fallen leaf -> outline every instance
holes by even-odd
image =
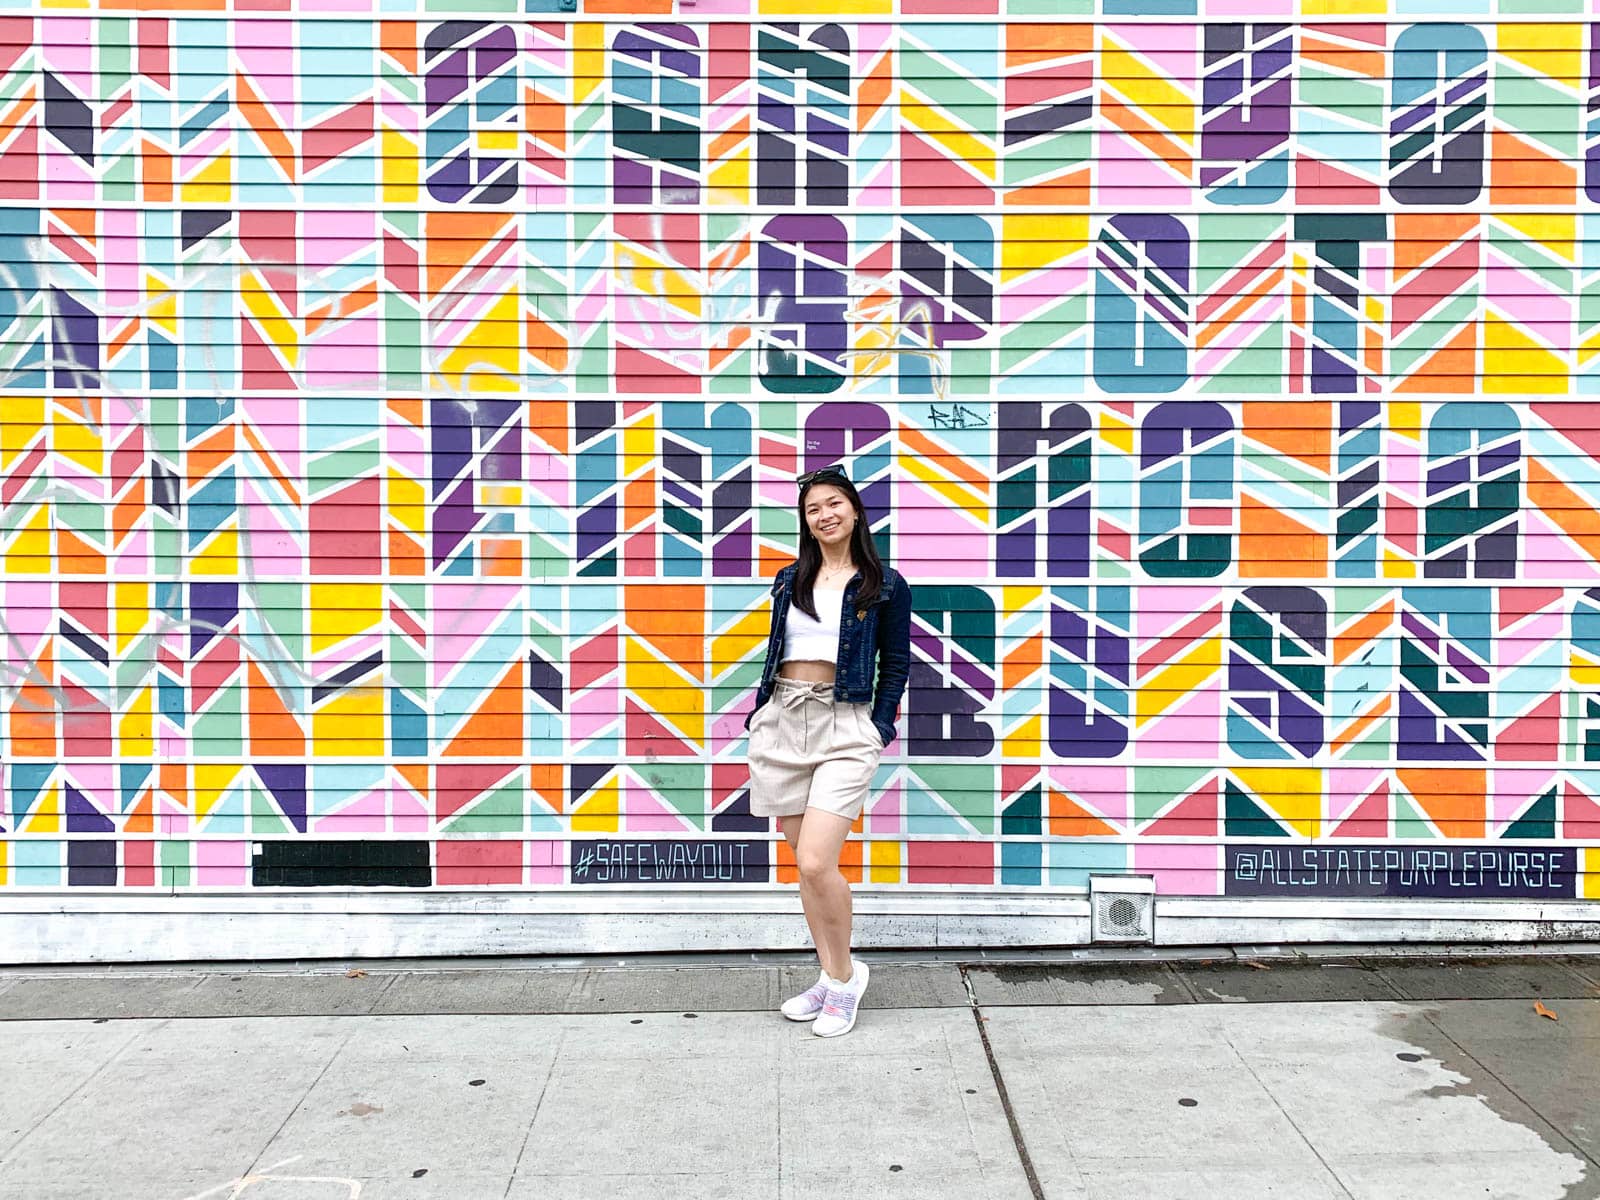
[[[352,968],[345,973],[347,978],[367,978],[368,972],[363,969],[356,968]]]
[[[1540,1016],[1553,1021],[1559,1021],[1558,1013],[1550,1009],[1541,1002],[1536,1000],[1534,1006],[1534,1011]]]
[[[1268,971],[1272,969],[1269,965],[1258,961],[1250,960],[1242,960],[1245,965],[1257,970]]]

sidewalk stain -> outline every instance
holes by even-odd
[[[382,1106],[375,1106],[362,1102],[355,1102],[346,1110],[342,1110],[336,1115],[344,1116],[364,1117],[386,1111]]]
[[[1512,1088],[1468,1053],[1428,1018],[1436,1009],[1415,1008],[1387,1013],[1378,1032],[1406,1044],[1411,1049],[1395,1054],[1399,1060],[1432,1069],[1440,1081],[1412,1096],[1452,1103],[1452,1121],[1462,1125],[1474,1123],[1483,1130],[1482,1143],[1498,1145],[1505,1133],[1495,1125],[1509,1125],[1525,1131],[1526,1150],[1518,1148],[1513,1191],[1498,1191],[1486,1180],[1485,1194],[1525,1200],[1600,1200],[1600,1168],[1541,1120],[1532,1108],[1517,1098]],[[1540,1150],[1545,1151],[1544,1171],[1532,1166]]]

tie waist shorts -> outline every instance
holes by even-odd
[[[800,815],[812,806],[854,821],[863,809],[883,748],[867,704],[838,702],[833,699],[833,684],[796,681],[779,676],[768,702],[758,710],[750,726],[747,750],[751,785],[751,813],[758,818]]]

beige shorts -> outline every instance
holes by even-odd
[[[813,684],[778,677],[769,701],[755,713],[749,733],[748,751],[751,785],[751,814],[759,818],[800,815],[810,807],[819,808],[854,821],[863,809],[883,748],[871,719],[869,705],[835,702],[832,684]]]

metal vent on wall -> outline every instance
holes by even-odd
[[[1091,875],[1090,880],[1091,922],[1091,941],[1096,942],[1151,942],[1153,938],[1154,912],[1154,880],[1152,876],[1115,876]]]

